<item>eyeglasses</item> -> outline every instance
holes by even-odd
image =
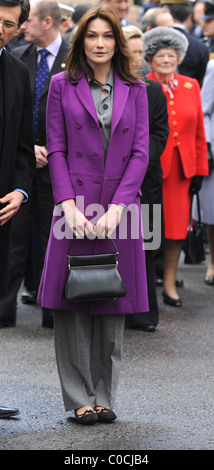
[[[0,20],[1,25],[2,23],[3,28],[5,28],[7,30],[12,30],[14,28],[19,27],[19,25],[9,21]]]

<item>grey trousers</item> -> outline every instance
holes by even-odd
[[[118,383],[122,352],[125,315],[91,315],[86,311],[63,311],[56,310],[55,315],[54,331],[55,341],[56,359],[61,385],[65,411],[71,411],[86,405],[99,406],[103,406],[107,408],[113,408]]]

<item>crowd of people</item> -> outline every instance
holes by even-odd
[[[121,361],[124,327],[154,332],[159,318],[156,287],[163,285],[163,302],[175,308],[183,306],[177,288],[183,286],[183,280],[177,278],[177,268],[184,241],[187,237],[191,204],[195,194],[200,193],[202,222],[207,231],[210,253],[205,279],[207,285],[214,286],[214,214],[212,205],[214,142],[213,119],[214,85],[214,0],[156,0],[151,3],[138,0],[131,6],[131,0],[104,0],[95,4],[67,1],[62,5],[53,0],[0,0],[0,146],[0,242],[1,259],[0,272],[0,328],[16,326],[17,296],[23,281],[25,288],[21,298],[23,303],[40,303],[42,310],[42,327],[54,328],[56,356],[65,410],[74,410],[76,421],[83,424],[92,424],[98,421],[111,422],[117,418],[113,410]],[[55,234],[63,213],[65,226],[76,239],[72,252],[77,255],[109,251],[109,238],[113,236],[119,253],[118,260],[121,275],[126,287],[126,297],[76,303],[66,301],[64,294],[67,271],[67,254],[71,239]],[[141,228],[143,203],[149,205],[149,227],[154,227],[153,205],[161,206],[159,229],[161,233],[160,248],[153,250],[143,250],[143,235],[141,230],[133,237],[129,207],[136,207],[135,221]],[[104,212],[89,216],[82,206],[82,197],[86,208],[94,204],[102,206]],[[18,414],[17,409],[0,407],[0,418]],[[126,227],[126,237],[121,237],[121,227]],[[198,219],[195,207],[194,218]]]

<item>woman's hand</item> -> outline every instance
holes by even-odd
[[[64,212],[66,222],[76,238],[84,238],[84,236],[90,236],[90,234],[93,234],[94,227],[93,226],[84,215],[76,207],[74,199],[69,199],[62,202],[62,208]]]
[[[100,238],[107,238],[111,237],[117,226],[119,225],[124,207],[120,205],[114,204],[112,204],[109,209],[97,222],[94,228],[94,233],[96,233],[96,236]]]

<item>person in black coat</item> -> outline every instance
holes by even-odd
[[[8,290],[8,270],[10,243],[11,225],[12,218],[19,209],[25,198],[26,202],[30,196],[32,180],[35,168],[35,160],[33,144],[33,124],[32,101],[29,74],[27,67],[10,54],[5,48],[6,44],[17,34],[21,25],[28,17],[30,6],[28,0],[0,0],[0,116],[0,299],[5,295]],[[19,414],[19,410],[15,408],[0,406],[0,418],[7,418]]]
[[[192,12],[193,4],[192,0],[161,0],[161,6],[166,5],[170,12],[173,18],[174,22],[173,27],[178,30],[185,35],[188,40],[189,44],[185,57],[181,64],[178,67],[178,72],[183,75],[189,76],[198,80],[198,81],[201,86],[205,74],[206,68],[209,58],[209,54],[208,49],[204,43],[199,39],[188,32],[185,27],[185,23]]]
[[[59,5],[54,1],[38,1],[32,0],[29,17],[29,21],[24,23],[22,27],[25,33],[25,38],[29,44],[13,49],[12,53],[19,59],[26,64],[30,72],[31,94],[34,98],[35,85],[37,70],[37,56],[39,58],[38,50],[42,48],[48,48],[49,52],[49,74],[43,88],[39,101],[38,128],[37,133],[34,128],[34,146],[36,157],[36,170],[33,182],[31,198],[28,205],[23,205],[18,214],[14,218],[12,226],[12,240],[10,254],[9,291],[0,302],[0,325],[9,326],[15,326],[16,322],[16,311],[17,295],[22,282],[25,276],[26,261],[28,253],[31,224],[32,220],[38,224],[39,228],[33,236],[37,237],[36,242],[33,246],[32,251],[35,258],[39,258],[40,262],[39,270],[41,275],[42,265],[48,240],[54,204],[52,192],[52,188],[47,161],[46,136],[46,107],[49,85],[52,75],[64,70],[65,58],[70,44],[64,40],[59,33],[59,29],[61,22],[61,15]],[[53,327],[53,312],[43,308],[43,312],[42,327]],[[45,28],[41,36],[41,28]],[[37,246],[40,247],[37,253]]]
[[[164,226],[163,223],[162,200],[162,173],[160,157],[165,147],[169,133],[168,120],[167,104],[165,96],[161,88],[160,84],[146,78],[149,115],[149,163],[145,177],[141,187],[142,196],[141,197],[141,204],[149,204],[149,221],[146,221],[151,233],[154,229],[153,210],[153,204],[158,204],[161,209],[161,223],[158,228],[159,232],[158,237],[161,243],[163,239]],[[150,249],[145,240],[145,250],[148,288],[149,305],[150,309],[149,312],[137,312],[133,315],[126,315],[126,327],[133,328],[149,331],[154,331],[158,323],[159,312],[156,292],[154,266],[153,258],[154,256],[154,251]],[[134,61],[133,65],[140,71],[143,61],[143,35],[139,28],[131,25],[123,28],[124,35],[128,41],[129,46],[134,54]]]

